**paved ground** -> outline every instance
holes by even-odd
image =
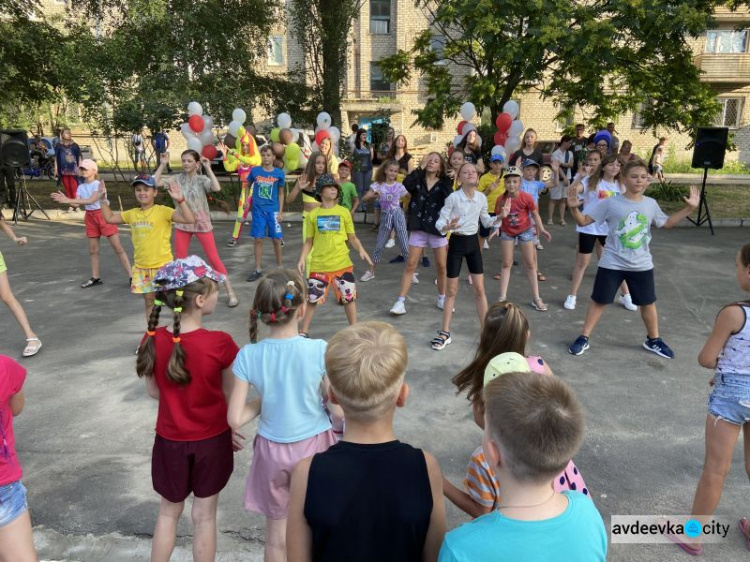
[[[128,293],[127,284],[112,253],[104,246],[101,258],[106,285],[83,291],[77,286],[90,275],[82,224],[34,220],[18,226],[18,234],[28,236],[31,244],[22,248],[0,240],[13,287],[45,345],[39,356],[22,362],[29,369],[26,410],[16,423],[18,448],[28,486],[38,548],[44,559],[88,561],[146,560],[158,503],[150,481],[150,456],[156,407],[135,375],[133,351],[145,327],[141,301]],[[523,304],[533,329],[531,352],[544,355],[556,373],[575,387],[587,409],[588,435],[576,460],[608,525],[610,514],[687,513],[703,459],[703,429],[710,372],[698,366],[696,358],[721,304],[741,298],[733,276],[734,253],[747,239],[746,229],[719,229],[714,238],[704,229],[685,228],[656,233],[654,243],[662,334],[678,354],[674,361],[663,360],[642,350],[644,331],[638,315],[617,306],[608,310],[585,357],[573,358],[565,350],[584,320],[585,305],[572,312],[562,309],[574,258],[573,228],[552,227],[555,239],[540,255],[540,264],[550,280],[542,285],[542,295],[551,307],[547,314],[533,311],[522,271],[514,272],[508,297]],[[470,287],[462,283],[453,330],[454,343],[442,352],[432,352],[427,343],[439,325],[440,317],[435,305],[434,269],[420,269],[422,283],[409,294],[407,316],[394,319],[388,316],[401,266],[384,264],[375,280],[360,287],[359,318],[391,321],[408,336],[410,355],[408,381],[413,389],[409,405],[397,415],[397,433],[404,440],[433,452],[450,480],[460,482],[470,453],[481,440],[466,401],[454,395],[449,379],[471,358],[479,337]],[[220,560],[262,560],[263,520],[242,510],[241,497],[250,456],[247,450],[236,457],[236,472],[220,501]],[[222,253],[243,301],[239,309],[218,308],[208,326],[230,332],[240,344],[247,342],[247,314],[254,288],[243,280],[249,269],[251,246],[246,240],[235,250],[222,247],[231,224],[216,225]],[[737,451],[719,512],[734,519],[745,513],[747,486],[741,451]],[[610,560],[681,560],[685,556],[673,546],[614,546],[610,550]],[[311,335],[326,338],[346,324],[342,309],[329,303],[317,313]],[[707,560],[741,560],[748,554],[735,527],[724,545],[706,547]],[[2,310],[5,328],[0,335],[0,351],[19,357],[23,339],[6,310]],[[295,264],[299,249],[300,224],[288,227],[285,264]],[[499,261],[497,246],[487,253],[488,271],[495,271]],[[451,507],[448,512],[451,528],[465,521],[466,517]],[[585,302],[595,271],[592,266],[584,282],[580,301]],[[184,517],[179,544],[189,546],[190,526]],[[375,243],[368,225],[359,231],[368,249]],[[189,551],[183,546],[173,560],[190,560]],[[490,298],[497,298],[497,283],[490,283]],[[253,437],[255,425],[245,432]]]

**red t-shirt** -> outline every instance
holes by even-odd
[[[10,406],[10,398],[20,392],[26,377],[26,370],[14,360],[7,356],[0,354],[0,441],[0,486],[4,486],[20,480],[22,476],[22,470],[17,458],[13,428],[13,416]]]
[[[516,236],[527,230],[532,226],[531,221],[531,214],[536,208],[533,198],[530,194],[519,191],[516,197],[511,197],[511,206],[509,215],[501,221],[501,231],[508,236]],[[507,193],[497,200],[495,210],[495,215],[500,215],[508,197]]]
[[[154,371],[155,380],[159,390],[159,406],[156,427],[156,433],[167,439],[178,441],[195,441],[217,436],[230,428],[227,422],[227,403],[222,390],[222,371],[231,366],[239,350],[231,336],[224,332],[201,329],[179,335],[185,354],[185,367],[191,375],[191,382],[186,386],[177,385],[167,378],[166,371],[173,348],[172,335],[165,327],[159,327],[155,333],[156,357]]]

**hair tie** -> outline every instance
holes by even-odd
[[[146,333],[148,337],[152,337],[155,336],[156,331],[148,331],[148,329]]]
[[[271,314],[270,312],[270,322],[272,323],[276,322],[276,315],[273,311]]]
[[[154,305],[159,307],[164,306],[164,302],[158,299],[155,299],[154,301]]]
[[[180,297],[181,297],[185,294],[184,293],[183,289],[177,289],[176,291],[176,295]]]
[[[182,313],[183,309],[182,307],[175,307],[174,309],[173,307],[173,312],[178,313]]]
[[[181,339],[178,335],[178,337],[173,337],[172,339],[173,343],[178,343],[182,340]]]
[[[286,283],[287,288],[288,287],[295,287],[295,282],[292,280],[291,280]]]
[[[285,299],[292,301],[293,301],[294,297],[295,296],[290,293],[286,293],[285,295]]]
[[[283,314],[286,314],[290,309],[282,305],[281,309],[280,309]]]

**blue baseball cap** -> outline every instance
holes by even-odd
[[[522,166],[520,167],[525,168],[531,166],[541,167],[540,166],[540,164],[533,159],[529,158],[528,158],[524,160],[523,159]]]
[[[131,182],[131,186],[134,186],[138,184],[142,184],[152,188],[156,188],[156,183],[152,175],[143,174],[135,177]]]
[[[490,162],[504,162],[504,159],[502,155],[500,154],[492,154],[490,158]]]

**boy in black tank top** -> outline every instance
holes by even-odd
[[[346,422],[343,440],[325,452],[303,460],[297,465],[292,476],[287,531],[287,553],[289,562],[313,561],[408,562],[436,561],[446,529],[446,520],[442,494],[442,475],[437,461],[429,454],[397,440],[393,428],[395,408],[404,406],[410,390],[404,380],[407,361],[407,348],[403,337],[391,325],[380,322],[367,322],[354,325],[336,334],[329,342],[325,357],[326,369],[330,384],[329,399],[343,408]]]

